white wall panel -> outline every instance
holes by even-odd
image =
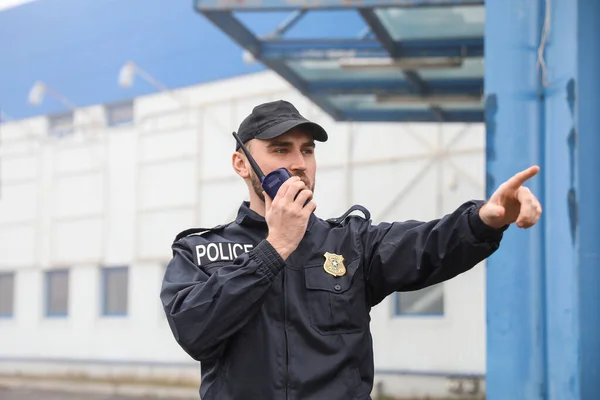
[[[160,163],[147,164],[140,168],[139,182],[140,184],[140,209],[144,210],[193,204],[195,200],[195,192],[197,188],[196,171],[196,160],[191,158],[183,158],[181,161],[177,160]]]
[[[201,190],[201,210],[199,224],[201,228],[207,228],[229,222],[235,219],[238,210],[243,201],[248,200],[248,191],[247,187],[241,178],[236,175],[233,179],[223,182],[203,183]]]
[[[53,216],[56,218],[62,218],[80,216],[97,215],[103,212],[105,190],[104,171],[88,173],[80,175],[66,176],[55,179],[54,184],[52,188],[54,193],[54,211]]]
[[[36,235],[35,226],[31,224],[21,224],[14,226],[0,227],[0,268],[6,268],[29,267],[35,265],[36,257]]]
[[[370,210],[372,217],[376,221],[389,220],[394,217],[405,219],[409,216],[416,219],[415,211],[406,207],[404,202],[413,190],[414,181],[421,180],[423,172],[429,169],[432,162],[428,159],[414,160],[391,164],[371,165],[355,167],[353,171],[353,197],[354,203],[362,204]],[[420,195],[426,200],[432,196],[432,188],[428,188],[427,192]]]
[[[53,171],[58,175],[62,173],[74,172],[76,173],[99,169],[104,166],[106,159],[104,143],[96,141],[92,141],[84,144],[64,145],[60,142],[56,140],[57,146],[53,158],[55,163]]]
[[[175,131],[188,128],[193,123],[195,116],[193,110],[188,107],[181,107],[174,109],[170,109],[166,112],[159,111],[155,113],[149,113],[139,118],[138,126],[143,132],[154,131]]]
[[[169,210],[154,212],[148,212],[140,215],[138,235],[136,241],[138,248],[137,257],[144,260],[152,259],[161,260],[169,259],[172,255],[171,246],[175,237],[178,233],[195,225],[196,213],[194,209],[180,209],[176,210]]]
[[[178,130],[162,132],[154,135],[151,131],[143,134],[140,138],[140,161],[145,162],[162,160],[195,155],[198,150],[198,132],[196,128],[187,128]]]
[[[1,159],[2,167],[0,174],[2,180],[0,184],[3,188],[7,182],[9,183],[13,181],[31,179],[36,179],[38,172],[38,159],[33,153],[32,155],[21,157],[16,157],[4,159],[4,158]]]
[[[367,124],[356,124],[354,129],[355,133],[353,159],[362,162],[367,162],[376,158],[384,160],[409,157],[413,158],[416,156],[430,153],[432,146],[428,139],[424,139],[425,136],[433,136],[431,131],[421,135],[414,133],[414,129],[397,124],[382,124],[369,123]]]
[[[314,196],[314,200],[317,205],[316,215],[323,219],[335,218],[341,216],[351,205],[346,192],[346,176],[345,171],[341,168],[321,171],[316,177],[316,183]]]
[[[119,134],[111,135],[108,144],[109,161],[107,168],[107,191],[106,208],[103,215],[106,226],[104,262],[108,264],[129,264],[135,260],[136,219],[138,206],[137,201],[137,165],[136,161],[137,147],[137,138],[135,132],[131,129],[120,129]]]
[[[216,104],[203,108],[200,117],[200,130],[202,133],[202,150],[201,165],[200,169],[201,173],[200,179],[215,179],[232,174],[231,156],[235,149],[235,140],[232,136],[232,132],[237,130],[241,121],[233,121],[232,116],[234,112],[234,107],[228,103]]]
[[[56,222],[52,225],[50,240],[51,263],[55,265],[70,265],[84,263],[100,263],[103,257],[103,252],[105,247],[104,236],[104,222],[102,218],[87,218],[83,219],[67,220]]]
[[[29,180],[22,183],[15,183],[6,185],[1,188],[2,198],[0,205],[0,227],[4,224],[8,223],[34,221],[36,217],[36,208],[38,203],[36,181]]]

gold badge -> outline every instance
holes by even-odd
[[[326,260],[324,264],[324,270],[328,273],[333,276],[341,276],[345,275],[346,271],[345,267],[343,263],[344,259],[343,256],[330,253],[326,252],[324,256],[325,256]]]

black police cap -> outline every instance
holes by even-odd
[[[292,104],[282,100],[262,104],[255,107],[250,115],[244,119],[240,125],[237,133],[243,143],[255,138],[265,140],[277,137],[287,132],[293,128],[302,126],[308,132],[312,134],[314,140],[324,142],[329,138],[326,131],[319,125],[304,118]],[[236,141],[236,151],[241,147]]]

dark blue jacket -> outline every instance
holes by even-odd
[[[171,330],[180,346],[194,359],[200,361],[202,378],[200,397],[206,400],[276,400],[332,400],[369,399],[373,384],[374,372],[372,341],[369,325],[371,308],[393,292],[417,290],[449,279],[470,269],[497,250],[504,229],[496,230],[486,227],[477,214],[482,202],[467,202],[443,219],[427,222],[414,221],[372,224],[368,212],[360,206],[366,218],[346,215],[338,219],[323,220],[311,215],[305,236],[298,247],[285,262],[266,240],[267,226],[264,219],[249,209],[248,204],[243,202],[235,222],[209,229],[191,229],[178,235],[173,245],[173,258],[167,268],[162,287],[161,298]]]

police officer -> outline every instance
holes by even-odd
[[[173,257],[167,268],[161,291],[161,298],[171,330],[180,346],[193,358],[201,363],[200,398],[207,400],[246,399],[250,400],[291,399],[345,400],[370,398],[374,373],[372,339],[369,327],[371,308],[395,291],[413,291],[448,280],[470,269],[497,250],[504,230],[513,222],[523,229],[534,225],[542,214],[539,202],[523,184],[538,172],[539,167],[531,167],[502,184],[488,201],[469,201],[441,219],[427,222],[414,221],[372,224],[367,209],[356,205],[340,218],[324,220],[315,216],[316,205],[313,199],[316,172],[315,141],[327,141],[327,134],[322,127],[303,118],[293,105],[284,100],[258,105],[239,127],[238,134],[265,174],[282,167],[287,168],[293,176],[283,184],[273,200],[264,193],[259,180],[238,145],[232,157],[233,168],[249,187],[250,202],[243,202],[234,221],[208,229],[190,229],[179,234],[172,245]],[[354,209],[362,210],[363,216],[349,216]]]

